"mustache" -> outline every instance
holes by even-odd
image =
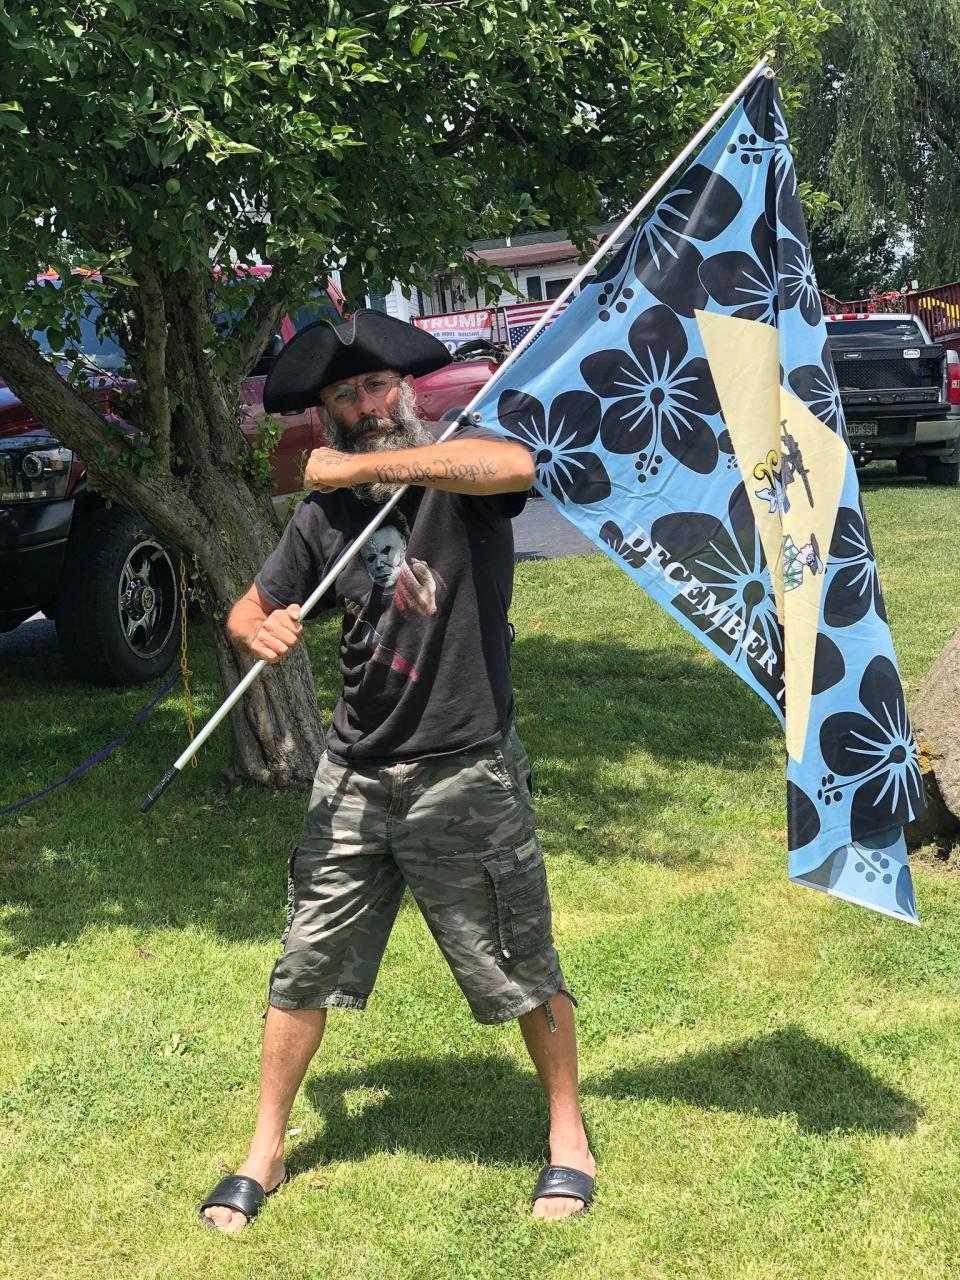
[[[362,453],[417,447],[434,443],[434,437],[415,413],[413,396],[407,387],[403,387],[398,401],[387,416],[365,415],[350,430],[339,425],[329,413],[325,414],[328,437],[333,448],[343,452]],[[368,438],[362,439],[369,432]]]
[[[332,447],[342,452],[357,453],[375,453],[435,444],[434,437],[416,413],[413,393],[404,384],[397,403],[386,417],[367,415],[360,419],[352,430],[343,429],[327,411],[325,415],[328,438]],[[391,497],[401,485],[376,482],[355,487],[356,496],[370,499],[379,504]],[[367,431],[371,433],[366,440],[362,438]]]

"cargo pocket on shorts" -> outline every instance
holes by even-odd
[[[285,947],[288,939],[293,920],[295,908],[295,896],[294,867],[299,845],[295,845],[290,853],[287,866],[287,896],[286,921],[281,940],[281,946]]]
[[[535,835],[515,849],[493,854],[480,859],[488,876],[493,910],[494,941],[499,964],[507,966],[540,953],[551,941],[551,913],[544,862],[539,840]]]

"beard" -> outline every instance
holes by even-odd
[[[329,411],[325,411],[326,428],[331,447],[341,452],[356,453],[373,453],[420,447],[435,443],[435,438],[416,414],[414,393],[408,385],[401,384],[397,403],[385,418],[369,415],[363,416],[352,429],[346,429],[337,423]],[[359,497],[381,504],[394,495],[403,484],[374,482],[353,487],[353,492]],[[372,432],[366,439],[362,438],[366,432]],[[393,425],[386,430],[386,424]]]

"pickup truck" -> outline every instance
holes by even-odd
[[[932,484],[956,486],[960,481],[960,355],[932,340],[920,319],[910,314],[861,312],[827,316],[828,343],[838,382],[850,446],[858,467],[879,459],[895,459],[898,471],[904,475],[925,475]]]
[[[104,502],[87,484],[85,464],[48,431],[4,383],[0,383],[0,632],[14,628],[38,611],[54,619],[67,666],[75,676],[96,683],[116,685],[144,683],[155,679],[172,664],[178,648],[181,599],[179,552],[155,529],[133,512]],[[432,422],[457,416],[494,370],[503,353],[489,344],[476,343],[452,364],[416,381],[422,417]],[[274,501],[285,504],[301,489],[304,458],[311,449],[325,443],[324,427],[315,409],[282,416],[283,432],[271,457]],[[251,442],[261,433],[263,383],[273,359],[299,328],[317,317],[307,310],[286,318],[242,389],[239,428]],[[111,371],[122,368],[123,353],[85,321],[82,350],[106,374],[97,390],[104,400],[109,396]]]

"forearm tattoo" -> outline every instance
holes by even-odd
[[[495,477],[498,473],[495,465],[482,456],[471,462],[457,461],[448,456],[427,463],[399,464],[380,464],[374,469],[378,483],[406,483],[421,484],[445,480],[474,482]]]

